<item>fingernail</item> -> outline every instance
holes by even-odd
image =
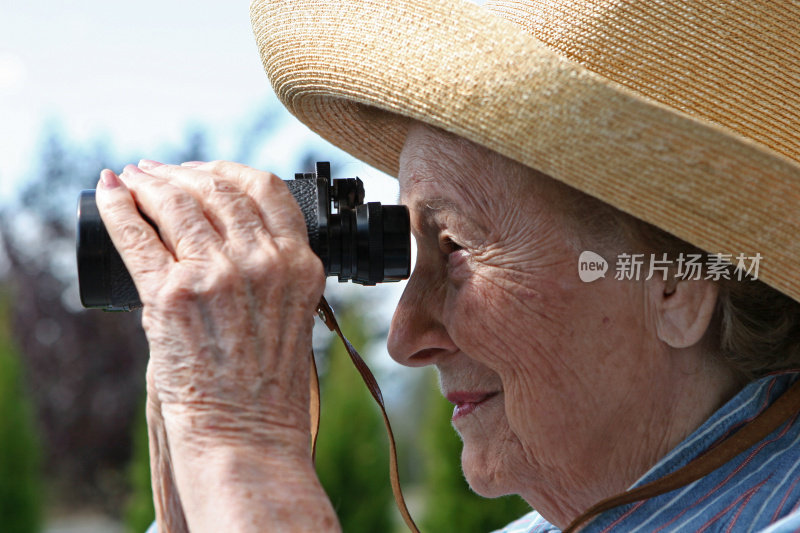
[[[186,167],[194,168],[195,167],[205,164],[205,162],[201,161],[189,161],[181,163],[181,166]]]
[[[164,164],[156,161],[145,159],[141,159],[138,165],[139,167],[146,170],[154,168],[162,165]]]
[[[120,186],[121,182],[117,176],[114,172],[108,169],[104,169],[100,175],[101,180],[100,181],[103,188],[108,189],[113,189]]]

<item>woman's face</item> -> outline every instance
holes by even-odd
[[[399,178],[402,201],[411,209],[412,230],[418,245],[417,263],[393,319],[388,350],[397,361],[410,366],[436,365],[443,394],[455,405],[452,423],[463,439],[462,466],[473,490],[488,497],[517,492],[541,510],[548,496],[562,486],[588,490],[599,469],[615,467],[611,464],[598,465],[597,457],[613,464],[615,448],[625,444],[614,439],[620,424],[628,424],[646,440],[648,432],[646,411],[658,416],[654,398],[658,388],[649,378],[659,370],[651,358],[636,360],[635,355],[654,348],[647,333],[652,326],[640,284],[613,282],[613,266],[605,279],[583,284],[578,277],[578,248],[573,234],[559,217],[558,207],[568,193],[565,187],[467,141],[419,125],[411,129],[401,159]]]

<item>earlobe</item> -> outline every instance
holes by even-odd
[[[681,280],[672,278],[661,284],[660,290],[654,287],[653,299],[656,307],[657,329],[658,338],[673,348],[687,348],[699,342],[704,336],[710,325],[716,306],[718,291],[717,284],[704,280]]]

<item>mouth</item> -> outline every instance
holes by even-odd
[[[488,401],[498,395],[500,391],[490,392],[476,392],[456,391],[446,395],[446,399],[455,405],[452,417],[453,422],[459,419],[467,416],[479,408]]]

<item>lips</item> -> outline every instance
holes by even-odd
[[[446,395],[446,399],[455,405],[452,421],[455,421],[470,414],[486,402],[497,395],[499,392],[476,392],[456,391]]]

